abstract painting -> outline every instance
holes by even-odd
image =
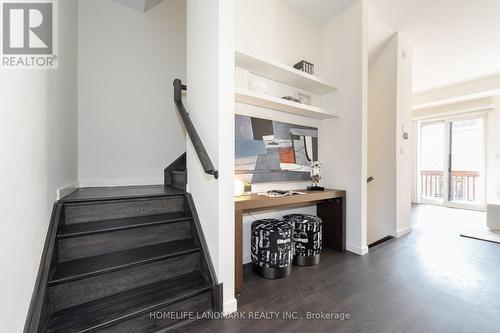
[[[235,116],[235,171],[237,179],[251,183],[257,183],[287,181],[305,181],[310,180],[310,162],[318,160],[318,129],[304,126],[240,115]]]

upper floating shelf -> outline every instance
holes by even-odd
[[[237,51],[236,50],[235,56],[236,66],[246,69],[253,73],[267,78],[276,81],[319,95],[324,95],[332,92],[338,90],[336,86],[322,79],[293,68],[282,63],[260,57],[253,56]]]
[[[239,103],[242,103],[275,110],[318,119],[324,119],[337,118],[341,115],[337,113],[331,113],[324,109],[317,107],[286,100],[281,98],[257,93],[249,91],[240,90],[236,90],[235,101]]]

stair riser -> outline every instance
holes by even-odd
[[[140,228],[79,237],[63,239],[59,239],[59,261],[61,262],[93,256],[124,250],[134,248],[178,240],[191,238],[191,221],[182,221],[153,226]]]
[[[191,312],[196,317],[198,313],[200,316],[205,312],[211,310],[211,296],[210,292],[205,292],[207,293],[192,297],[181,302],[177,303],[139,315],[133,319],[122,322],[110,327],[100,330],[100,332],[105,333],[141,332],[154,332],[166,329],[183,321],[182,319],[171,319],[161,317],[165,314],[173,312],[181,314],[187,312]],[[155,313],[160,318],[158,319],[154,318]],[[186,318],[185,324],[189,322],[189,318]]]
[[[197,270],[199,270],[200,254],[197,252],[191,254],[133,267],[66,283],[61,284],[50,287],[50,293],[52,301],[52,308],[55,311],[104,297],[134,288],[171,278]]]
[[[173,173],[171,178],[172,180],[172,185],[182,188],[185,188],[186,184],[186,180],[187,176],[185,173]]]
[[[182,196],[177,197],[140,199],[136,200],[125,200],[109,201],[81,204],[67,204],[65,207],[65,223],[68,224],[90,222],[111,219],[160,214],[178,212],[183,212],[185,200]]]

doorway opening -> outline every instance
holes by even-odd
[[[484,210],[486,193],[486,118],[484,113],[437,119],[426,121],[420,121],[419,128],[419,165],[417,174],[418,180],[418,199],[420,203],[440,205],[449,207]]]

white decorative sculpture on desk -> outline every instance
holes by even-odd
[[[311,191],[324,191],[324,187],[322,187],[318,185],[321,178],[320,172],[321,164],[321,163],[317,161],[313,161],[312,163],[311,161],[311,170],[310,174],[312,181],[312,186],[309,186],[307,189]]]

